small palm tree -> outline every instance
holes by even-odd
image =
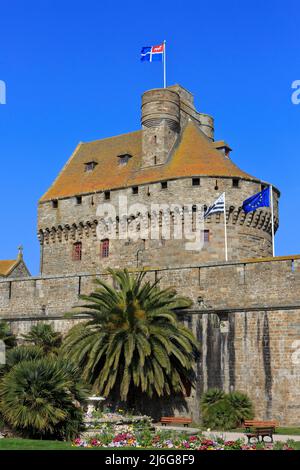
[[[235,391],[228,394],[228,400],[235,412],[236,419],[237,425],[240,425],[244,420],[249,419],[253,419],[254,415],[254,412],[252,403],[248,396],[244,393],[237,391]]]
[[[92,294],[80,298],[87,303],[81,307],[80,313],[88,314],[92,319],[74,327],[65,338],[62,348],[64,354],[82,367],[84,378],[92,384],[95,391],[105,396],[113,392],[122,400],[135,396],[138,392],[161,397],[173,394],[185,394],[186,387],[193,386],[195,378],[193,366],[199,350],[199,346],[191,331],[178,321],[173,308],[191,306],[191,301],[179,296],[171,289],[159,290],[157,283],[144,282],[145,272],[134,276],[125,271],[109,270],[115,288],[101,280],[95,280],[97,287]]]
[[[10,369],[21,362],[26,361],[32,361],[40,359],[45,356],[43,349],[39,346],[31,345],[20,345],[11,349],[7,352],[6,359],[6,371]]]
[[[7,348],[11,348],[15,346],[16,344],[16,340],[15,336],[11,333],[10,327],[8,323],[4,321],[0,321],[0,340],[4,342],[6,347]]]
[[[71,362],[67,362],[53,356],[40,359],[22,362],[14,366],[4,377],[0,383],[0,411],[5,422],[16,431],[28,437],[33,437],[71,438],[79,433],[82,428],[83,415],[79,402],[86,398],[87,390],[81,381],[79,371]]]
[[[238,391],[235,391],[228,394],[219,389],[210,389],[202,396],[201,403],[203,426],[215,429],[229,430],[240,426],[243,420],[253,418],[253,407],[251,402],[247,395]]]
[[[62,337],[60,333],[54,331],[52,325],[39,323],[32,327],[30,332],[22,337],[27,341],[31,343],[36,346],[38,346],[42,348],[45,354],[52,353],[57,353],[62,341]]]

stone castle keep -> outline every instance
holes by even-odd
[[[206,388],[219,387],[227,391],[238,390],[248,393],[254,403],[256,418],[276,418],[281,424],[299,425],[300,413],[300,256],[272,257],[271,208],[263,207],[246,215],[241,206],[245,199],[261,190],[268,184],[239,169],[231,159],[231,149],[225,141],[214,141],[214,118],[195,110],[192,93],[177,85],[163,89],[156,89],[145,92],[142,97],[141,118],[142,130],[78,145],[71,157],[52,185],[40,200],[38,210],[38,235],[40,243],[40,276],[30,277],[20,253],[17,262],[0,261],[0,317],[10,322],[14,332],[20,335],[28,331],[37,321],[51,322],[57,330],[65,332],[77,321],[64,318],[64,313],[78,303],[78,295],[92,291],[94,277],[110,278],[105,272],[108,267],[147,271],[148,280],[160,279],[160,287],[172,287],[193,300],[193,307],[184,313],[183,319],[194,331],[202,345],[202,354],[197,366],[198,384],[186,401],[195,421],[199,418],[199,398]],[[99,207],[109,203],[116,207],[120,198],[125,196],[132,210],[125,216],[117,212],[111,221],[117,235],[133,226],[140,227],[139,203],[147,209],[142,221],[149,228],[158,221],[158,232],[155,239],[141,236],[137,239],[104,236],[100,239],[98,230],[103,221],[99,215]],[[225,262],[223,212],[208,216],[201,231],[203,250],[186,250],[186,239],[175,237],[176,229],[187,224],[196,229],[196,205],[210,206],[223,191],[226,195],[226,219],[228,239],[228,261]],[[274,187],[274,225],[277,230],[279,191]],[[165,237],[163,228],[166,222],[171,236]],[[190,208],[185,218],[186,205]],[[160,210],[152,209],[159,204]]]

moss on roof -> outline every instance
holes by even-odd
[[[189,121],[166,164],[141,169],[142,153],[142,130],[87,143],[80,143],[71,157],[50,188],[41,199],[40,202],[87,193],[131,186],[141,184],[147,184],[173,178],[197,176],[238,177],[253,180],[257,179],[239,169],[231,160],[216,149],[214,144],[202,133],[193,121]],[[128,154],[132,156],[126,165],[119,165],[118,156]],[[97,164],[92,172],[85,171],[85,164],[94,160]]]
[[[13,268],[17,265],[18,261],[19,260],[0,260],[0,276],[1,276],[5,277],[9,275]]]

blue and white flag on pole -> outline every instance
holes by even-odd
[[[163,61],[164,47],[164,43],[155,46],[151,46],[143,47],[141,51],[141,61],[147,61],[151,62],[156,61]]]
[[[204,219],[210,215],[220,212],[224,212],[225,208],[225,193],[222,193],[215,201],[211,206],[207,208],[204,214]]]
[[[255,210],[260,207],[269,207],[270,205],[270,187],[268,186],[267,188],[245,200],[242,206],[245,213],[247,213]]]

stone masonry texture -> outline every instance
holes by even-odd
[[[172,287],[180,294],[191,298],[194,304],[188,311],[178,312],[179,317],[194,333],[201,343],[201,354],[196,366],[197,384],[183,408],[174,398],[161,404],[149,401],[147,408],[158,415],[172,412],[192,415],[195,421],[200,420],[200,399],[203,392],[212,387],[246,392],[254,403],[256,419],[277,419],[281,425],[300,425],[300,256],[272,257],[272,224],[270,207],[262,207],[247,214],[242,209],[243,200],[263,189],[266,183],[241,171],[222,150],[222,145],[214,141],[214,122],[213,117],[195,110],[192,93],[178,85],[165,89],[149,90],[142,97],[142,131],[88,144],[80,144],[63,170],[38,204],[38,235],[40,243],[40,275],[32,278],[22,265],[8,278],[0,278],[0,319],[7,320],[20,340],[38,322],[49,323],[64,334],[75,324],[86,318],[67,319],[64,315],[80,304],[79,296],[93,291],[95,277],[111,281],[106,268],[127,268],[134,273],[141,270],[146,271],[146,280],[158,281],[161,288]],[[140,236],[136,238],[98,237],[103,220],[97,211],[108,202],[117,208],[120,198],[127,197],[128,213],[124,218],[117,211],[110,220],[117,235],[123,230],[139,226]],[[207,218],[201,228],[197,228],[197,205],[209,207],[222,192],[226,192],[226,222],[228,238],[228,262],[224,261],[224,213],[214,214]],[[206,231],[206,240],[201,250],[186,250],[187,236],[175,237],[180,227],[186,235],[185,228]],[[278,209],[280,192],[274,187],[274,226],[276,231],[279,225]],[[157,221],[157,236],[150,238],[142,233],[141,227],[152,228]],[[101,248],[105,238],[109,238],[109,256],[103,258]],[[74,259],[74,243],[82,245],[80,259]],[[85,165],[92,162],[96,171],[90,174],[85,171]],[[123,168],[117,161],[124,156],[129,160]],[[141,218],[140,203],[146,209]]]
[[[299,381],[300,377],[299,362],[300,310],[299,294],[300,284],[300,256],[253,262],[245,260],[220,264],[212,263],[195,266],[149,270],[146,277],[151,280],[160,279],[161,288],[170,286],[193,299],[194,305],[188,312],[181,314],[196,334],[201,344],[201,357],[197,365],[198,377],[197,388],[187,400],[189,412],[193,414],[194,419],[199,419],[199,402],[201,393],[208,388],[219,387],[225,390],[240,390],[248,393],[254,404],[256,417],[264,419],[270,418],[277,419],[283,425],[298,425],[300,420]],[[75,322],[64,318],[64,313],[72,310],[73,306],[80,305],[79,294],[93,291],[93,278],[98,277],[109,281],[109,275],[100,272],[93,274],[50,276],[0,281],[0,317],[11,322],[13,331],[20,336],[38,321],[49,322],[65,334]]]

